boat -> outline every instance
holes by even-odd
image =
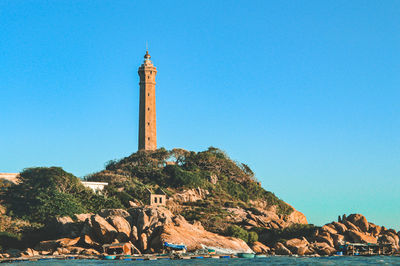
[[[103,259],[108,260],[115,260],[116,258],[116,256],[114,255],[105,255],[104,254]]]
[[[239,253],[236,255],[240,258],[254,258],[255,256],[255,254],[251,253]]]
[[[176,250],[187,250],[187,247],[185,245],[171,244],[173,243],[164,242],[164,247],[166,247]]]
[[[264,258],[268,257],[264,254],[259,254],[254,256],[256,257],[254,258]]]

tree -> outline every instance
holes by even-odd
[[[9,187],[2,196],[10,215],[25,219],[32,222],[46,223],[56,216],[72,216],[75,214],[98,210],[104,207],[122,207],[121,203],[117,200],[113,198],[109,199],[94,193],[89,189],[83,186],[78,178],[58,167],[40,167],[25,169],[19,176],[18,184]]]

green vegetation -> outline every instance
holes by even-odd
[[[167,150],[162,148],[155,151],[140,151],[120,160],[109,161],[103,171],[89,175],[85,178],[90,181],[98,181],[109,182],[107,189],[107,195],[117,197],[127,208],[130,201],[145,201],[147,197],[146,188],[156,190],[159,186],[170,196],[185,189],[201,188],[209,191],[210,193],[206,200],[184,205],[179,211],[188,221],[199,220],[208,231],[223,232],[229,224],[225,220],[227,213],[226,208],[237,207],[252,209],[252,201],[265,201],[269,207],[275,205],[279,215],[287,215],[292,212],[292,208],[272,193],[263,189],[257,181],[252,170],[247,165],[233,161],[222,151],[211,146],[206,151],[196,152],[179,149]]]
[[[308,239],[312,239],[316,235],[316,231],[319,227],[315,226],[312,224],[294,224],[290,226],[282,229],[274,229],[256,228],[255,230],[260,237],[262,235],[269,240],[264,242],[273,243],[270,245],[274,245],[277,242],[285,243],[289,239],[306,237]]]
[[[9,215],[18,218],[34,223],[38,223],[45,224],[55,217],[62,216],[72,216],[75,214],[96,211],[108,207],[123,207],[118,199],[113,197],[109,198],[94,193],[89,189],[84,187],[81,183],[78,178],[60,168],[56,167],[47,168],[41,167],[39,168],[30,168],[23,171],[20,175],[18,184],[9,187],[2,193],[2,200],[7,208]]]
[[[257,241],[258,235],[254,232],[248,232],[236,225],[232,225],[226,218],[229,213],[226,209],[238,207],[257,213],[257,209],[253,207],[254,202],[264,201],[268,206],[276,206],[279,215],[286,215],[292,213],[292,208],[272,193],[263,189],[257,181],[252,171],[247,165],[235,162],[219,149],[211,147],[205,151],[199,152],[188,151],[181,149],[175,149],[168,151],[162,148],[155,151],[140,151],[120,160],[109,161],[106,165],[104,170],[85,177],[89,181],[101,181],[109,183],[102,195],[94,193],[89,189],[83,186],[78,178],[58,167],[42,167],[25,169],[20,175],[18,185],[0,184],[0,195],[4,213],[0,220],[0,245],[4,243],[21,241],[21,236],[26,239],[33,239],[49,232],[44,233],[40,231],[43,226],[49,224],[55,217],[66,216],[73,216],[79,213],[96,212],[104,208],[128,208],[131,201],[144,203],[147,199],[147,189],[153,189],[162,188],[169,197],[186,189],[195,189],[200,188],[209,191],[209,195],[205,199],[194,202],[181,203],[175,211],[183,216],[189,221],[199,220],[207,230],[219,233],[224,232],[228,235],[239,237],[249,243]]]
[[[105,170],[88,176],[86,180],[93,181],[103,181],[112,184],[108,188],[108,194],[122,198],[117,192],[122,190],[126,192],[121,200],[125,205],[127,201],[137,199],[142,201],[146,198],[145,188],[155,188],[160,187],[166,190],[179,190],[185,188],[195,188],[200,187],[210,191],[220,203],[229,201],[237,204],[242,203],[247,206],[250,200],[264,200],[270,205],[276,205],[279,213],[284,215],[292,213],[292,208],[277,197],[272,193],[263,189],[256,180],[252,171],[247,165],[235,162],[228,157],[224,152],[211,146],[208,150],[201,152],[194,152],[181,149],[175,149],[168,151],[163,148],[153,151],[140,151],[118,161],[109,161],[106,166]],[[211,182],[212,176],[217,177],[217,182]]]
[[[236,225],[232,225],[228,227],[227,228],[225,234],[228,236],[230,236],[242,239],[243,240],[249,244],[253,243],[257,241],[258,241],[258,235],[256,232],[252,231],[247,231]]]

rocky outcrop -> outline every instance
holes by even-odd
[[[308,232],[308,234],[301,238],[293,238],[281,242],[275,243],[273,230],[265,231],[259,236],[259,240],[277,254],[282,255],[296,254],[299,255],[309,255],[316,254],[322,256],[328,256],[334,254],[339,250],[340,246],[346,243],[383,244],[390,244],[393,251],[400,251],[399,243],[400,239],[399,237],[400,233],[392,229],[387,229],[368,222],[366,218],[360,214],[352,214],[347,217],[343,214],[343,218],[339,217],[339,221],[329,223],[321,227],[316,227],[312,233]]]
[[[218,250],[227,250],[233,252],[252,252],[248,245],[243,240],[230,237],[226,237],[206,231],[199,223],[195,224],[190,224],[181,216],[175,216],[172,223],[165,224],[161,228],[161,234],[152,241],[153,245],[153,248],[157,248],[157,245],[160,245],[164,242],[183,244],[187,246],[188,251],[192,251],[206,247]]]
[[[256,254],[269,254],[271,253],[271,249],[267,246],[265,245],[260,242],[256,241],[257,242],[252,243],[251,248]]]
[[[206,198],[208,194],[209,196],[209,191],[201,188],[197,188],[195,189],[191,189],[183,191],[184,192],[174,194],[172,198],[175,202],[183,203],[188,202],[194,202]]]
[[[292,253],[289,249],[285,247],[285,245],[279,242],[275,245],[275,254],[280,255],[292,255]]]
[[[102,245],[117,242],[130,242],[142,252],[148,253],[161,251],[163,247],[164,242],[187,245],[188,251],[192,251],[207,247],[234,253],[239,252],[252,252],[248,245],[242,240],[235,238],[222,236],[205,230],[199,222],[189,223],[181,215],[175,215],[167,209],[162,207],[135,207],[127,211],[121,210],[103,210],[98,214],[94,214],[85,217],[85,223],[82,218],[74,223],[72,219],[64,218],[59,220],[61,224],[69,223],[69,226],[80,227],[80,232],[78,229],[78,237],[44,241],[40,242],[34,249],[25,251],[26,255],[35,253],[32,250],[42,255],[61,254],[97,254],[102,252]],[[259,247],[263,252],[268,252],[268,247],[264,246],[260,242]]]
[[[111,225],[102,217],[99,215],[95,215],[91,217],[91,228],[93,233],[101,243],[106,243],[104,244],[112,243],[114,239],[116,239],[117,234],[117,230]]]

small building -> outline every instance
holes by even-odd
[[[147,204],[151,206],[165,206],[166,204],[166,193],[160,188],[158,188],[154,193],[149,189],[147,189],[148,193],[148,200]]]
[[[141,252],[130,242],[126,242],[128,243],[120,243],[106,244],[102,246],[103,248],[103,252],[109,255],[131,255],[136,253],[137,254],[141,254]]]
[[[108,184],[107,182],[97,182],[85,181],[81,181],[81,182],[84,186],[89,188],[93,190],[95,193],[99,193],[101,194],[104,189]]]

